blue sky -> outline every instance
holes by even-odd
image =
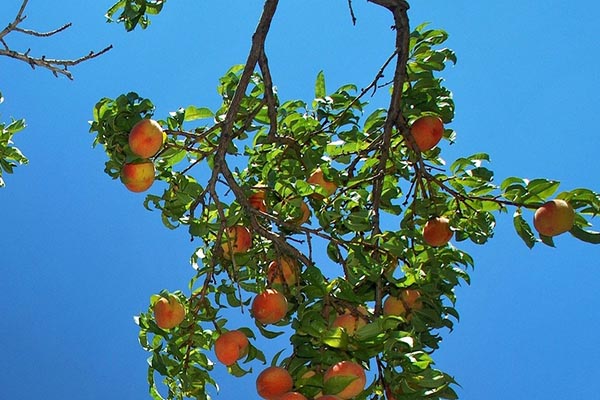
[[[0,330],[4,346],[0,374],[3,399],[147,399],[145,354],[139,346],[133,316],[146,308],[151,294],[186,287],[192,273],[188,261],[194,247],[183,232],[165,230],[158,215],[142,208],[143,196],[131,193],[102,173],[105,157],[100,148],[92,150],[88,123],[96,100],[134,91],[153,100],[159,116],[190,104],[215,107],[217,78],[232,65],[244,62],[262,1],[170,1],[148,30],[126,34],[121,26],[106,24],[103,16],[112,1],[30,1],[25,27],[46,31],[70,21],[75,25],[57,38],[35,39],[12,34],[5,39],[14,48],[54,57],[76,57],[113,43],[114,49],[104,56],[74,68],[74,82],[5,58],[0,59],[1,120],[25,117],[29,126],[15,140],[31,162],[5,178],[8,187],[0,190],[1,223],[0,228]],[[598,107],[600,47],[596,29],[600,3],[588,0],[529,2],[510,0],[499,2],[413,0],[410,15],[413,27],[426,20],[450,33],[449,45],[458,53],[458,64],[443,75],[456,100],[457,112],[452,128],[459,133],[457,144],[442,146],[446,161],[481,151],[490,153],[498,182],[507,176],[546,177],[560,180],[565,191],[583,186],[600,191]],[[578,242],[567,234],[556,239],[557,249],[536,246],[531,252],[513,232],[511,214],[499,216],[495,238],[486,246],[460,245],[476,258],[471,286],[458,288],[460,321],[435,355],[438,367],[453,375],[462,386],[458,391],[462,399],[572,399],[595,398],[600,374],[597,337],[600,326],[600,248]],[[349,81],[365,87],[393,49],[389,13],[363,1],[353,1],[359,24],[352,27],[346,1],[282,2],[268,39],[268,55],[281,97],[310,100],[317,71],[325,70],[329,90]],[[254,398],[254,375],[235,380],[220,365],[216,367],[220,399]],[[21,1],[11,0],[0,4],[1,25],[9,23]]]

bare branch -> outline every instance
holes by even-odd
[[[68,23],[56,29],[46,32],[40,32],[35,30],[18,27],[26,18],[24,12],[29,0],[23,0],[19,10],[13,21],[6,26],[0,33],[0,42],[5,49],[0,49],[0,56],[6,56],[29,64],[32,68],[39,67],[49,70],[56,76],[63,75],[69,79],[73,79],[72,73],[67,68],[97,57],[112,49],[112,44],[98,52],[91,51],[88,55],[73,59],[60,59],[48,58],[44,55],[40,57],[35,57],[30,55],[30,48],[23,52],[17,51],[10,48],[5,39],[11,32],[17,32],[36,37],[49,37],[62,32],[73,25]]]
[[[352,0],[348,0],[348,5],[353,25],[356,25],[357,19],[355,15],[352,3]]]
[[[16,27],[12,30],[23,33],[29,35],[39,37],[48,37],[54,35],[63,31],[71,27],[73,23],[68,23],[54,30],[47,32],[40,32],[33,30]]]
[[[1,39],[9,33],[14,30],[17,25],[21,23],[26,17],[23,14],[28,2],[28,0],[23,0],[23,2],[15,18],[4,30],[0,32],[0,39]]]
[[[74,66],[83,62],[97,57],[105,53],[111,49],[113,45],[111,45],[98,52],[91,51],[88,55],[75,59],[49,59],[44,56],[37,58],[28,55],[29,49],[26,52],[22,53],[12,50],[6,49],[0,49],[0,56],[7,56],[7,57],[22,61],[28,64],[33,68],[38,67],[44,68],[49,70],[56,76],[63,75],[70,79],[73,79],[71,72],[66,68],[70,66]],[[3,42],[7,48],[7,46],[3,40]]]

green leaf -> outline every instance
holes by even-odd
[[[546,199],[553,194],[554,194],[560,185],[560,182],[551,180],[543,179],[534,179],[529,182],[526,187],[530,194],[538,197],[542,199]]]
[[[570,231],[571,234],[578,239],[588,243],[596,244],[600,244],[600,232],[590,231],[585,230],[575,225]]]
[[[200,119],[211,118],[215,115],[210,109],[203,107],[196,107],[191,105],[185,108],[184,117],[184,121],[188,122]]]
[[[344,329],[338,327],[327,331],[323,334],[322,338],[322,342],[326,345],[333,348],[342,349],[346,348],[348,345],[348,336]]]
[[[317,77],[315,85],[315,98],[319,99],[320,98],[324,98],[326,95],[326,90],[324,72],[320,71],[317,76]]]
[[[533,248],[537,240],[534,235],[531,228],[528,223],[523,219],[520,208],[513,214],[513,223],[516,231],[519,236],[525,243],[529,248]]]
[[[324,382],[323,390],[325,394],[331,394],[335,395],[341,392],[349,385],[359,377],[356,376],[333,376],[333,377]]]

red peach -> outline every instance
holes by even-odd
[[[289,286],[293,285],[297,282],[298,274],[298,266],[296,262],[288,257],[280,257],[279,259],[271,262],[268,267],[267,276],[267,280],[269,284],[280,284],[280,286],[284,282]]]
[[[535,211],[533,223],[536,230],[542,235],[552,237],[567,232],[573,227],[575,219],[575,212],[571,205],[565,201],[560,199],[555,199],[547,202],[540,207]]]
[[[327,389],[327,382],[334,379],[347,379],[351,381],[340,391],[336,393],[329,393],[335,395],[342,399],[349,399],[354,397],[361,393],[364,389],[366,384],[366,375],[364,369],[357,363],[350,361],[341,361],[328,368],[324,375],[324,384]]]
[[[250,248],[252,244],[252,236],[248,228],[240,225],[234,225],[236,226],[229,227],[224,230],[221,240],[221,246],[223,250],[223,256],[227,259],[231,259],[231,255],[233,255],[247,252]]]
[[[287,370],[281,367],[271,366],[262,371],[259,375],[256,381],[256,386],[258,394],[263,398],[267,400],[278,400],[279,397],[292,390],[293,384],[293,379]]]
[[[284,318],[287,313],[288,303],[286,297],[275,289],[266,289],[265,291],[255,297],[251,305],[252,314],[257,321],[263,324],[272,324],[278,322]]]
[[[164,142],[164,133],[159,123],[151,119],[144,119],[135,124],[130,132],[128,138],[129,146],[132,152],[142,158],[149,158],[155,155],[161,148]]]
[[[156,323],[161,329],[170,329],[176,327],[184,320],[186,312],[184,307],[179,298],[173,295],[169,295],[168,298],[162,297],[156,301],[153,307],[154,315]]]
[[[231,331],[225,332],[219,336],[215,342],[214,349],[217,359],[226,366],[231,366],[248,353],[249,342],[247,336],[242,332],[238,330],[233,330]]]
[[[431,149],[437,145],[443,136],[444,130],[443,121],[438,116],[425,116],[417,119],[411,126],[410,131],[420,151],[426,151]]]
[[[423,229],[423,238],[426,243],[431,246],[436,247],[444,246],[449,242],[453,235],[453,231],[451,230],[448,218],[442,217],[434,217],[427,221]]]
[[[149,160],[144,160],[137,162],[124,164],[121,171],[121,181],[130,191],[138,193],[145,191],[151,187],[155,179],[155,173],[154,164]]]
[[[317,168],[310,176],[307,181],[309,183],[320,187],[325,191],[326,196],[330,196],[337,190],[337,185],[333,182],[326,180],[322,171],[321,168]],[[324,198],[321,194],[317,193],[313,193],[313,197],[318,198]]]

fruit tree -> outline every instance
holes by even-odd
[[[191,258],[190,290],[153,294],[148,310],[137,317],[141,346],[150,353],[148,380],[154,399],[208,398],[207,385],[217,385],[211,374],[215,361],[226,365],[231,375],[242,376],[264,359],[268,340],[285,333],[291,343],[274,356],[257,376],[257,394],[265,399],[455,399],[454,380],[449,373],[434,368],[434,355],[445,331],[452,328],[457,318],[455,287],[468,279],[473,260],[459,245],[465,240],[484,245],[493,233],[496,217],[511,211],[516,232],[530,248],[539,243],[553,246],[553,235],[569,232],[574,238],[598,244],[600,235],[590,230],[592,217],[600,211],[600,195],[589,189],[561,190],[556,180],[509,177],[496,184],[485,153],[470,155],[445,164],[441,143],[457,139],[451,127],[456,105],[439,75],[449,63],[457,62],[454,52],[442,46],[448,33],[424,24],[411,27],[407,0],[368,0],[374,6],[388,10],[396,41],[390,44],[390,55],[362,89],[351,83],[329,91],[323,71],[316,76],[314,100],[286,99],[277,92],[265,47],[271,23],[277,15],[278,0],[265,0],[245,65],[232,66],[219,80],[220,108],[191,106],[158,116],[151,100],[132,92],[99,101],[94,108],[91,131],[108,156],[104,171],[134,192],[148,191],[144,206],[159,211],[166,227],[186,229],[198,246]],[[126,30],[149,26],[151,15],[159,14],[167,1],[120,0],[107,12],[108,17],[125,25]],[[227,312],[249,310],[254,324],[240,327],[227,320]],[[387,98],[387,108],[370,109],[367,100],[379,95]],[[352,1],[347,2],[353,19]]]

